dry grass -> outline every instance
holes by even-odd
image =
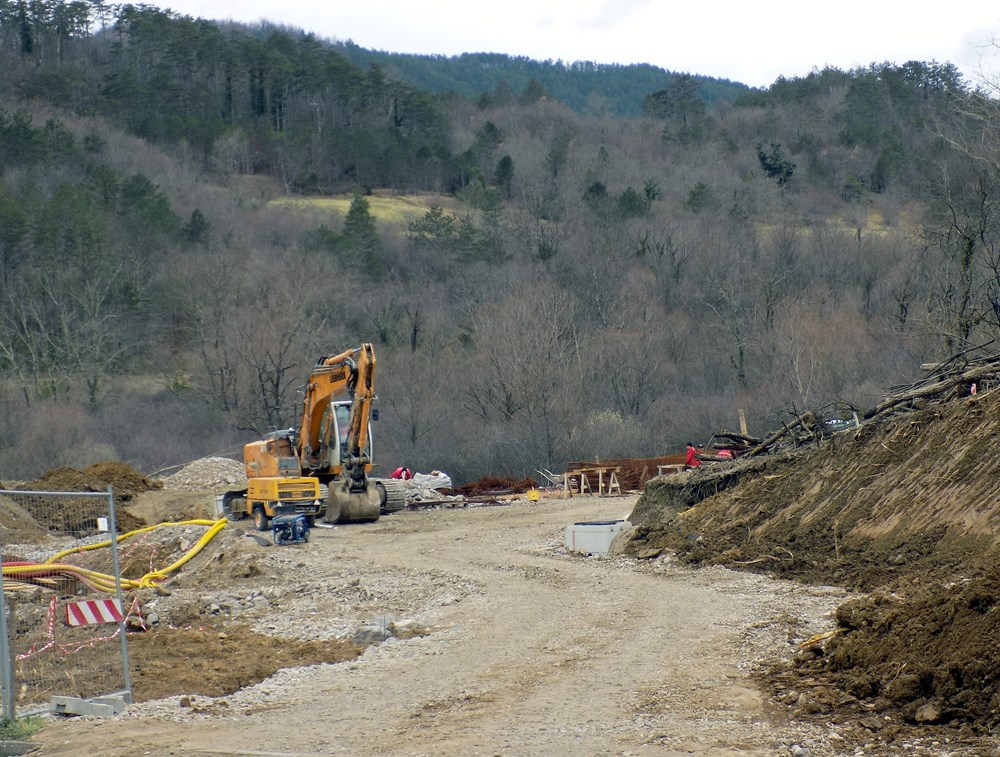
[[[417,194],[399,195],[375,192],[367,197],[372,215],[378,222],[393,225],[404,226],[421,217],[433,206],[439,206],[455,213],[457,209],[455,199],[446,195],[430,194]],[[269,206],[291,209],[311,215],[320,214],[335,214],[340,218],[346,216],[353,199],[352,194],[332,197],[281,197],[270,201]]]

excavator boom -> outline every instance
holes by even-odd
[[[303,474],[317,476],[330,487],[324,519],[330,522],[344,522],[377,520],[380,510],[380,497],[375,485],[368,477],[372,464],[369,453],[368,431],[374,392],[375,356],[372,344],[367,343],[334,356],[321,358],[310,374],[303,401],[303,414],[299,438],[299,455]],[[338,433],[337,408],[349,400],[349,417],[344,433]]]

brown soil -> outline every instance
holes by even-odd
[[[776,699],[790,701],[796,718],[835,719],[852,724],[859,741],[867,738],[865,732],[878,731],[881,741],[891,743],[909,738],[917,731],[932,732],[941,723],[962,736],[991,734],[1000,722],[1000,652],[996,616],[1000,601],[1000,569],[994,568],[983,576],[957,584],[912,582],[903,597],[881,592],[846,602],[837,611],[838,632],[822,645],[805,648],[795,662],[764,671],[759,678]],[[805,697],[792,700],[788,691],[805,692]]]
[[[1000,724],[1000,629],[995,614],[1000,604],[1000,500],[995,496],[1000,467],[1000,396],[1000,392],[959,399],[837,435],[818,446],[779,455],[743,459],[649,482],[628,518],[636,525],[625,551],[635,557],[651,557],[670,551],[688,565],[721,565],[811,584],[847,586],[859,593],[838,608],[833,630],[801,645],[798,655],[756,670],[756,681],[770,696],[771,722],[806,723],[836,730],[838,749],[902,755],[914,740],[963,746],[956,754],[990,754],[989,736]],[[338,598],[332,612],[342,615],[348,603],[366,617],[381,615],[400,602],[381,600],[388,568],[423,569],[476,577],[472,602],[458,603],[453,589],[435,601],[447,620],[438,632],[443,644],[484,640],[451,666],[456,684],[447,698],[467,723],[462,707],[477,707],[477,684],[490,709],[504,714],[497,731],[507,737],[529,673],[540,675],[544,702],[531,702],[552,717],[570,701],[587,708],[570,722],[592,717],[592,685],[570,676],[560,685],[553,670],[579,659],[610,666],[593,680],[630,688],[648,718],[686,711],[691,691],[661,705],[679,679],[671,665],[691,659],[699,672],[710,655],[694,654],[683,644],[726,625],[710,618],[691,630],[694,617],[720,589],[665,609],[681,587],[667,591],[640,572],[664,563],[638,561],[626,577],[615,564],[570,559],[553,566],[545,541],[498,550],[499,539],[521,534],[526,522],[505,520],[486,532],[490,511],[410,514],[410,521],[383,519],[367,528],[321,530],[307,548],[277,552],[226,528],[223,537],[170,583],[173,591],[192,595],[176,605],[170,623],[131,641],[137,700],[177,693],[225,696],[286,666],[353,658],[358,650],[341,642],[298,642],[261,635],[239,625],[210,626],[196,599],[206,587],[293,579],[299,570],[321,582],[322,592],[296,605],[302,586],[282,598],[279,612],[328,612],[327,599]],[[441,667],[408,679],[409,666],[436,655],[402,659],[395,678],[376,679],[402,697],[428,681],[433,695],[418,713],[441,711]],[[602,606],[583,619],[579,603],[629,595],[628,609]],[[177,503],[148,503],[146,518],[170,519],[183,508]],[[520,672],[507,652],[493,658],[498,635],[529,660]],[[512,674],[509,699],[481,682]],[[483,608],[481,635],[471,633],[469,612],[489,597]],[[567,522],[561,515],[545,522],[549,541]],[[580,646],[590,632],[616,649]],[[506,518],[544,518],[544,508],[506,514]],[[136,570],[155,557],[150,550],[135,551]],[[700,682],[693,690],[715,702],[716,692]],[[532,579],[531,587],[512,585],[512,572]],[[712,649],[731,649],[737,642],[714,639]],[[330,572],[352,564],[355,578]],[[348,675],[349,700],[361,691]],[[462,629],[455,640],[444,640],[447,628]],[[401,572],[399,586],[420,586]],[[242,725],[234,725],[227,738],[237,742]],[[769,601],[767,588],[748,607]],[[594,593],[594,580],[615,590]],[[726,677],[714,668],[703,674],[715,680]],[[620,692],[606,692],[604,702],[618,701]],[[479,678],[468,673],[486,660]],[[615,659],[625,651],[633,656],[624,664]],[[594,753],[613,753],[604,741]],[[587,516],[608,515],[595,505]],[[358,714],[371,708],[359,699]],[[578,499],[559,506],[580,508]]]
[[[9,497],[0,496],[0,530],[3,534],[6,541],[36,541],[45,533],[45,529],[37,522],[28,510]]]
[[[210,491],[197,492],[167,488],[136,493],[126,509],[130,514],[150,525],[165,522],[173,522],[196,519],[214,519],[214,497]]]
[[[786,455],[731,463],[724,469],[714,467],[650,482],[629,519],[638,524],[626,551],[645,558],[669,549],[690,564],[718,564],[816,584],[834,584],[874,593],[841,606],[835,635],[805,650],[796,660],[761,674],[768,688],[798,716],[814,716],[848,722],[886,742],[911,736],[914,729],[947,726],[946,731],[987,733],[1000,723],[1000,632],[993,613],[1000,602],[996,561],[1000,539],[1000,503],[995,495],[1000,466],[1000,395],[988,394],[940,405],[838,435],[821,446]]]
[[[119,533],[130,531],[145,525],[142,521],[123,509],[138,493],[162,488],[162,483],[151,480],[127,464],[118,462],[102,462],[80,470],[69,467],[63,467],[50,471],[38,480],[23,483],[16,488],[23,491],[106,492],[109,485],[113,488],[117,512],[117,525]],[[85,523],[105,514],[107,508],[102,504],[82,500],[44,499],[27,500],[25,506],[37,522],[43,526],[61,528],[67,522]],[[73,516],[68,520],[64,511],[69,511]]]
[[[213,697],[227,696],[244,687],[259,683],[283,668],[341,662],[356,658],[363,650],[348,642],[281,639],[262,635],[244,627],[229,625],[225,627],[164,628],[145,633],[129,634],[128,645],[131,664],[134,700],[138,702],[176,695],[180,693]]]
[[[35,737],[43,754],[161,755],[258,754],[633,754],[637,757],[680,754],[768,756],[788,753],[794,743],[818,757],[834,757],[824,744],[828,728],[767,718],[759,693],[750,687],[744,664],[768,650],[787,650],[792,627],[817,628],[834,603],[829,593],[791,586],[779,588],[759,577],[718,570],[692,571],[667,560],[651,562],[586,557],[559,546],[567,523],[623,517],[635,498],[577,497],[492,507],[404,511],[370,524],[316,530],[307,545],[268,548],[235,534],[202,564],[187,568],[146,604],[166,622],[188,628],[181,637],[160,628],[129,646],[135,665],[162,681],[176,698],[144,700],[116,719],[57,719]],[[295,652],[294,668],[216,700],[197,694],[202,666],[214,675],[228,664],[239,666],[233,681],[245,684],[260,673],[245,659],[302,638],[333,648],[359,628],[388,617],[421,625],[427,633],[385,641],[348,664],[304,667],[315,647]],[[236,599],[259,589],[269,592],[270,606],[247,610],[237,618],[207,614],[203,600],[221,595],[205,585],[215,581]],[[226,566],[258,559],[269,578],[225,579]],[[239,643],[217,648],[220,632]],[[248,627],[266,636],[242,641]],[[193,612],[185,616],[173,612],[180,601]]]

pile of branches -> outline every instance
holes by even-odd
[[[909,385],[894,387],[882,402],[864,415],[865,421],[889,412],[923,408],[930,402],[947,401],[969,395],[1000,384],[1000,354],[979,358],[970,358],[967,353],[961,353],[941,363],[923,366],[928,374],[921,380]]]
[[[791,419],[765,438],[724,430],[715,433],[706,450],[728,449],[734,454],[734,460],[709,452],[697,454],[700,460],[711,463],[692,469],[687,476],[658,479],[658,485],[672,490],[672,496],[676,502],[688,506],[738,483],[744,478],[757,476],[769,467],[770,462],[807,445],[817,445],[837,433],[851,429],[860,430],[862,423],[868,424],[896,414],[926,408],[931,402],[946,402],[1000,386],[1000,355],[973,359],[961,354],[945,362],[925,367],[928,372],[925,378],[911,385],[892,388],[884,400],[872,409],[862,412],[850,406],[828,407],[820,410],[790,413]]]
[[[719,431],[713,436],[712,447],[729,449],[736,458],[744,458],[781,451],[809,444],[815,444],[837,432],[856,425],[856,421],[827,420],[821,412],[807,411],[793,416],[791,422],[783,423],[782,427],[763,439],[726,430]],[[697,454],[701,461],[728,462],[729,458],[713,454]]]
[[[1000,385],[1000,353],[973,359],[966,351],[943,362],[924,366],[927,375],[915,383],[891,388],[883,401],[868,411],[862,412],[853,407],[841,408],[834,414],[829,409],[792,413],[792,420],[764,439],[724,430],[715,434],[709,447],[729,449],[738,458],[791,450],[809,444],[816,444],[838,432],[860,427],[861,423],[880,419],[889,415],[924,408],[933,402],[945,402],[970,395]],[[728,459],[712,454],[699,454],[699,459],[706,461],[725,461]]]

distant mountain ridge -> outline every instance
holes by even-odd
[[[454,56],[409,54],[370,50],[349,41],[332,43],[332,47],[361,69],[376,65],[392,71],[393,76],[410,85],[438,94],[451,91],[463,97],[474,99],[507,87],[516,97],[540,84],[546,95],[581,113],[603,110],[622,116],[641,115],[643,99],[652,93],[665,89],[679,74],[648,64],[604,64],[588,61],[534,60],[527,57],[493,53],[466,53]],[[697,94],[707,104],[719,101],[732,102],[752,90],[749,86],[738,82],[691,74],[698,85]]]

